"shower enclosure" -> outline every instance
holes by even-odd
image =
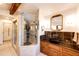
[[[18,33],[21,33],[19,34],[23,36],[20,36],[19,40],[20,46],[20,55],[23,56],[21,55],[25,56],[23,55],[28,56],[33,56],[37,55],[38,51],[38,28],[39,30],[38,25],[39,27],[38,14],[40,12],[37,11],[33,12],[23,12],[21,15],[21,19],[19,21],[19,26],[20,24],[19,29],[21,32]]]
[[[38,32],[37,34],[38,28],[38,20],[30,20],[24,19],[24,45],[36,44],[37,42],[37,38]]]

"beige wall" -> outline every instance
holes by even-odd
[[[55,12],[52,11],[52,15],[50,15],[50,16],[43,13],[47,12],[41,9],[39,11],[39,23],[40,23],[39,27],[40,31],[39,29],[39,34],[42,35],[44,34],[44,31],[41,30],[41,28],[43,25],[45,29],[43,30],[51,30],[50,27],[50,20],[51,16],[56,15],[54,14],[59,14],[59,13],[63,15],[63,30],[61,31],[70,31],[74,32],[72,31],[76,32],[77,31],[78,33],[79,29],[79,22],[78,18],[79,20],[78,14],[79,16],[79,8],[77,7],[73,7],[75,8],[71,8],[67,10]]]
[[[73,32],[74,31],[75,32],[77,27],[76,26],[77,22],[76,24],[77,20],[77,8],[74,8],[70,9],[66,11],[62,12],[63,16],[63,31],[72,31]]]
[[[75,31],[79,32],[79,6],[77,9],[77,20],[76,22],[77,30]]]
[[[43,10],[44,9],[39,9],[39,35],[41,35],[45,33],[42,31],[42,27],[44,27],[44,30],[50,30],[50,16],[49,18],[47,14],[44,13],[46,12],[47,13],[45,9]]]

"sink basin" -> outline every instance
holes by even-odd
[[[49,42],[54,43],[56,43],[57,44],[62,42],[63,41],[58,38],[51,38],[50,37]]]

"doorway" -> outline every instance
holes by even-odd
[[[13,25],[12,21],[8,20],[4,20],[0,21],[0,56],[12,56],[17,55],[12,45],[12,40],[13,38],[12,33],[13,35],[12,26]]]

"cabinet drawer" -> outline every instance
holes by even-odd
[[[69,53],[64,52],[63,51],[62,56],[72,56],[68,54]]]
[[[64,52],[63,50],[62,56],[78,56],[78,54],[73,54],[68,52]]]
[[[47,54],[49,55],[47,56],[57,56],[58,55],[57,52],[52,52],[54,53],[51,52]]]
[[[48,51],[48,55],[51,56],[57,56],[58,54],[58,52],[57,51],[53,49],[49,49]]]
[[[71,49],[67,48],[63,48],[63,54],[65,54],[65,53],[71,56],[78,56],[79,54],[79,53]]]
[[[59,51],[58,54],[58,56],[62,56],[62,51]]]
[[[52,44],[49,44],[48,47],[50,48],[58,51],[62,51],[62,47]]]

